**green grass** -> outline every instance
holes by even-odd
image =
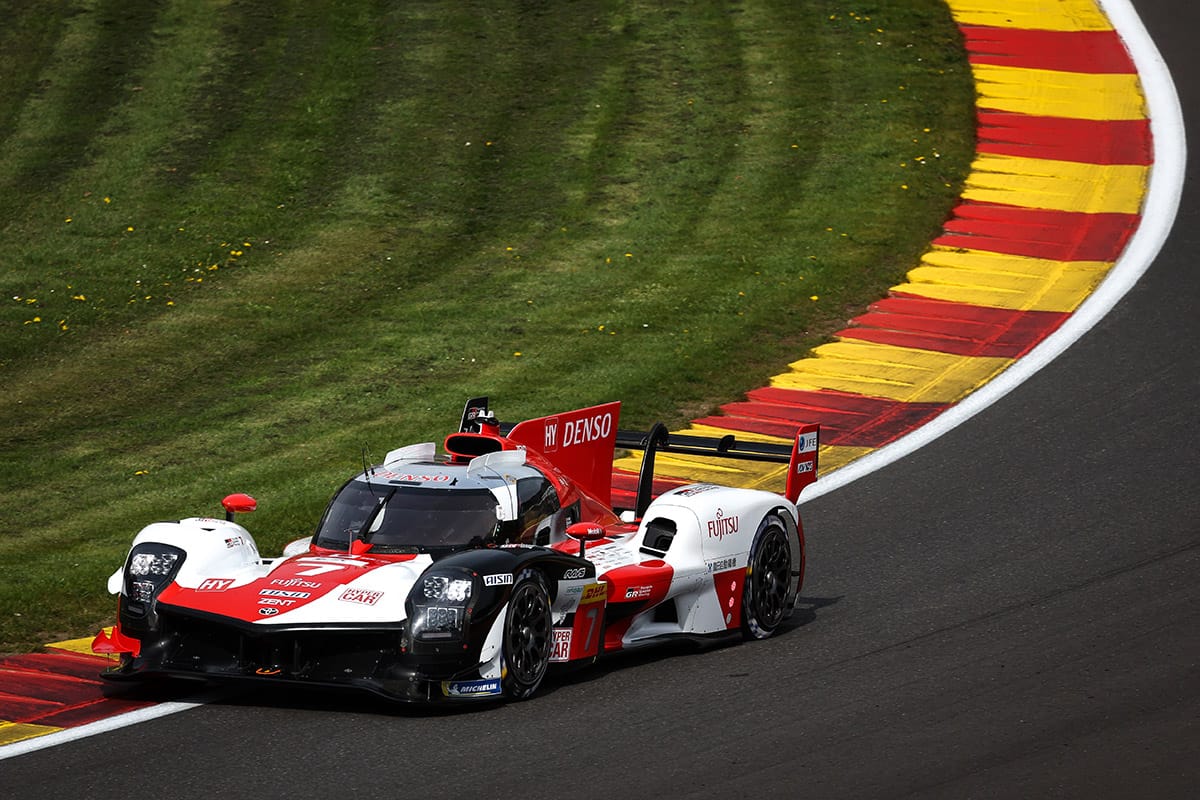
[[[27,650],[57,638],[84,635],[114,615],[104,584],[140,526],[156,519],[219,513],[218,498],[235,489],[257,495],[261,510],[246,520],[266,554],[310,530],[332,489],[370,452],[445,435],[467,396],[486,392],[506,421],[620,398],[625,427],[684,422],[763,383],[900,280],[944,222],[973,152],[973,87],[956,28],[938,0],[894,0],[852,7],[832,1],[651,4],[646,2],[361,4],[352,10],[336,2],[85,0],[8,4],[0,43],[0,241],[6,255],[0,276],[0,653]]]

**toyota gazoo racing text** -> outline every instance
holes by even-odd
[[[241,493],[225,497],[226,518],[190,518],[145,526],[107,585],[118,598],[118,622],[92,642],[95,652],[119,654],[119,662],[103,674],[115,681],[166,675],[222,681],[257,681],[368,690],[399,701],[522,699],[534,694],[550,669],[591,663],[604,654],[677,638],[766,638],[789,616],[803,580],[806,548],[795,501],[816,475],[818,426],[804,425],[790,445],[669,434],[661,424],[644,433],[618,430],[619,402],[508,425],[497,424],[485,397],[468,403],[458,431],[447,436],[440,455],[432,442],[403,447],[349,479],[333,496],[312,537],[290,543],[279,558],[262,558],[248,529],[234,521],[235,513],[254,510],[255,499]],[[679,485],[653,497],[655,453],[677,453],[787,463],[786,495],[707,484]],[[644,451],[636,492],[613,490],[613,460],[616,447]]]

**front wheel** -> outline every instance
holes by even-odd
[[[792,566],[792,554],[786,529],[779,519],[773,516],[763,520],[751,546],[742,603],[742,633],[746,639],[763,639],[771,636],[786,617]]]
[[[550,661],[552,638],[551,604],[545,578],[537,570],[527,569],[520,572],[515,579],[506,614],[503,644],[503,672],[502,685],[505,697],[514,700],[525,699],[533,695],[543,680]]]

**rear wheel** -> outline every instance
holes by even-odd
[[[505,696],[510,699],[517,700],[528,698],[536,691],[545,675],[550,660],[552,640],[551,606],[545,578],[537,570],[525,569],[516,576],[506,615],[503,645],[504,670],[502,684]]]
[[[787,530],[779,519],[773,516],[765,519],[757,532],[751,547],[742,605],[742,630],[746,639],[762,639],[771,636],[786,617],[792,567],[792,556]]]

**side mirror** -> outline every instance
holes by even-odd
[[[599,524],[587,522],[579,522],[568,526],[566,530],[566,535],[580,543],[580,558],[585,555],[587,542],[592,542],[605,538],[606,532],[604,528]]]
[[[235,513],[247,513],[255,511],[257,507],[257,501],[249,495],[242,493],[236,493],[226,496],[222,501],[222,505],[226,512],[226,521],[233,521]]]

